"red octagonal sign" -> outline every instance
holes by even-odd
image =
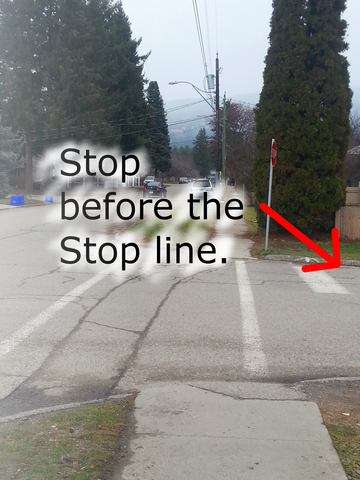
[[[275,166],[277,154],[277,149],[276,142],[273,138],[271,148],[271,162],[273,167]]]

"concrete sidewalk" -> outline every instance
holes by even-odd
[[[130,443],[131,455],[125,468],[115,474],[114,480],[217,480],[221,479],[246,480],[347,480],[333,445],[316,404],[311,402],[284,399],[283,387],[278,386],[278,395],[272,395],[272,400],[250,399],[236,399],[227,395],[188,385],[170,385],[145,389],[138,395],[135,404],[136,432]],[[264,390],[274,390],[277,386],[262,384],[263,396],[269,396]],[[259,395],[259,385],[254,386],[254,394]]]
[[[130,450],[126,465],[115,473],[113,480],[217,480],[221,479],[246,480],[347,480],[316,403],[306,401],[303,393],[283,385],[245,382],[193,382],[189,384],[175,384],[144,389],[139,394],[135,403],[135,433],[130,442]],[[248,231],[244,220],[229,223],[220,221],[216,224],[216,237],[224,235],[237,239],[231,256],[233,260],[250,258],[251,240],[240,237]],[[235,189],[226,188],[224,201],[237,196]]]

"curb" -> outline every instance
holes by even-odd
[[[266,255],[265,258],[267,260],[276,261],[280,261],[306,263],[323,263],[325,262],[320,262],[318,259],[310,257],[305,257],[286,255]],[[360,267],[360,261],[356,260],[341,260],[341,265],[344,266],[355,266]]]
[[[112,395],[108,397],[104,398],[91,400],[80,402],[73,402],[66,404],[57,405],[49,407],[44,407],[11,415],[0,417],[0,424],[4,424],[18,420],[27,419],[30,417],[36,416],[44,414],[56,412],[64,410],[76,408],[84,406],[98,404],[102,404],[114,400],[128,397],[132,395],[132,393],[123,393],[125,394]]]
[[[15,208],[25,208],[42,206],[47,205],[51,205],[51,203],[47,202],[40,203],[41,202],[37,203],[24,205],[4,205],[5,208],[2,208],[2,205],[0,205],[0,211],[4,211],[9,210]]]

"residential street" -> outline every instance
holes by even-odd
[[[63,235],[61,223],[51,220],[59,211],[59,204],[41,206],[1,210],[0,262],[2,267],[0,312],[1,326],[0,359],[0,416],[4,417],[47,407],[104,398],[117,394],[138,391],[150,386],[160,387],[179,383],[234,395],[251,384],[252,396],[258,385],[273,384],[273,389],[258,394],[271,399],[271,392],[305,380],[344,377],[358,377],[360,365],[359,350],[360,337],[358,325],[360,298],[360,275],[357,267],[344,267],[329,272],[302,274],[299,265],[249,258],[248,239],[235,237],[235,247],[226,263],[193,272],[188,265],[155,265],[150,269],[139,269],[131,274],[104,268],[100,273],[89,265],[81,269],[60,265],[58,255],[48,247]],[[232,224],[240,234],[244,231],[244,219]],[[221,229],[217,227],[217,236],[221,236]]]
[[[358,348],[360,337],[357,323],[360,300],[360,275],[357,267],[344,267],[329,272],[302,274],[298,265],[250,259],[229,258],[227,264],[187,275],[185,265],[158,265],[144,273],[140,271],[133,275],[99,274],[88,265],[81,271],[59,265],[58,258],[48,247],[61,234],[60,223],[48,221],[50,211],[59,210],[58,204],[1,211],[1,315],[1,404],[2,416],[54,404],[102,398],[116,391],[136,390],[147,383],[182,381],[231,382],[253,380],[286,383],[293,383],[306,379],[358,376],[360,363]],[[254,304],[241,303],[242,288],[244,299],[252,292]],[[236,239],[240,245],[246,239]]]

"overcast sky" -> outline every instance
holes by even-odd
[[[124,11],[128,15],[134,38],[143,40],[139,49],[140,54],[152,52],[145,64],[145,73],[148,80],[157,80],[164,102],[197,97],[190,85],[181,85],[169,86],[169,81],[188,81],[202,89],[205,73],[196,26],[192,0],[122,0]],[[222,70],[220,78],[220,97],[226,92],[228,99],[238,95],[251,93],[260,94],[262,87],[262,77],[264,66],[264,60],[268,47],[269,24],[272,11],[272,0],[197,0],[205,52],[209,73],[215,73],[215,59],[217,50]],[[360,0],[348,0],[344,18],[348,22],[347,39],[350,49],[344,54],[348,57],[351,86],[360,87]]]

